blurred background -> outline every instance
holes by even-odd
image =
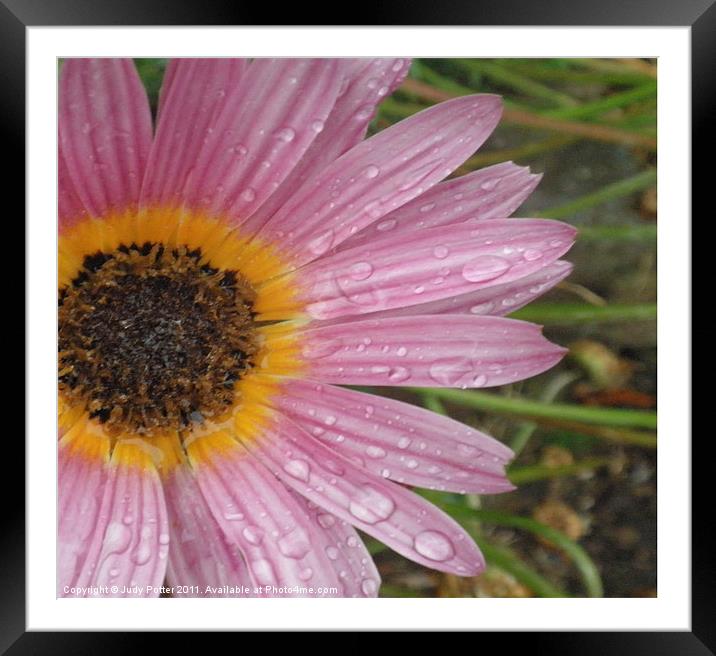
[[[574,274],[538,301],[510,315],[544,325],[547,338],[571,349],[561,365],[526,382],[485,391],[371,389],[448,415],[483,430],[512,447],[516,455],[508,474],[518,490],[492,497],[417,490],[454,517],[474,536],[490,564],[482,577],[461,578],[429,570],[399,556],[365,535],[383,578],[381,597],[651,597],[656,595],[656,61],[644,59],[416,59],[401,89],[384,101],[371,128],[374,133],[432,104],[460,95],[489,92],[504,96],[504,119],[486,144],[453,175],[508,160],[545,174],[539,186],[515,215],[561,219],[580,228],[577,243],[564,258],[575,264]],[[135,60],[155,108],[166,60]]]

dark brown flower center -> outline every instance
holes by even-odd
[[[218,270],[203,262],[200,250],[169,249],[159,244],[121,246],[110,253],[99,252],[84,258],[83,269],[70,285],[59,292],[59,387],[68,402],[85,403],[91,416],[103,423],[110,432],[148,434],[165,429],[184,429],[225,413],[234,401],[234,384],[252,367],[258,344],[252,310],[256,292],[237,271]]]

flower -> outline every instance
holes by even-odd
[[[538,183],[539,177],[509,162],[440,183],[483,143],[499,121],[502,101],[494,95],[473,95],[439,104],[363,140],[378,103],[403,81],[409,66],[405,60],[267,59],[183,59],[170,62],[160,95],[155,134],[145,91],[130,59],[70,59],[62,65],[59,104],[59,595],[154,596],[168,589],[175,595],[376,596],[380,577],[354,526],[427,568],[473,576],[484,568],[483,556],[463,528],[406,486],[486,494],[513,490],[504,473],[512,451],[487,435],[453,420],[398,401],[354,391],[340,385],[415,385],[471,388],[510,383],[540,373],[559,361],[565,350],[544,339],[538,326],[501,316],[531,301],[568,274],[570,265],[557,259],[573,244],[573,228],[551,220],[507,219]]]

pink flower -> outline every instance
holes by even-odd
[[[168,64],[154,129],[145,91],[130,59],[70,60],[61,70],[59,138],[60,395],[58,595],[153,596],[165,581],[175,596],[317,596],[319,587],[336,596],[376,596],[380,577],[355,528],[365,531],[406,557],[431,568],[469,577],[485,568],[481,552],[457,523],[405,486],[485,494],[513,490],[504,473],[512,451],[489,436],[450,419],[398,401],[353,391],[339,385],[484,387],[509,383],[541,373],[559,361],[565,351],[544,339],[538,326],[502,317],[540,295],[570,273],[570,265],[559,260],[575,239],[572,227],[552,220],[508,219],[538,183],[539,176],[508,162],[440,183],[484,142],[499,121],[502,101],[494,95],[473,95],[437,105],[363,140],[378,103],[403,81],[409,66],[405,60],[294,60],[182,59]]]

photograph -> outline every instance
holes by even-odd
[[[655,58],[95,58],[58,60],[58,474],[57,597],[656,597],[657,135],[658,64]]]

